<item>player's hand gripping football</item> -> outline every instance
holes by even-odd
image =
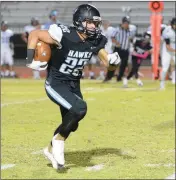
[[[118,65],[121,61],[121,59],[117,52],[110,54],[108,54],[108,57],[109,65]]]
[[[32,60],[32,63],[31,64],[27,64],[26,66],[32,69],[41,71],[47,69],[49,60],[50,60],[51,54],[51,50],[49,44],[45,43],[41,41],[38,41],[37,45],[34,51],[34,56],[33,54],[33,50],[32,52],[30,48],[28,51],[28,54],[29,60]]]
[[[26,64],[26,66],[32,69],[41,71],[46,69],[48,66],[47,62],[35,61],[34,59],[31,64]]]

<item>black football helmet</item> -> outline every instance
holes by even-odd
[[[78,32],[84,33],[90,38],[94,38],[96,39],[100,37],[101,33],[100,27],[101,25],[101,17],[99,11],[93,6],[89,4],[83,4],[79,6],[78,6],[74,12],[73,15],[73,24]],[[94,30],[87,29],[87,25],[85,28],[82,23],[83,22],[85,21],[89,21],[94,23],[96,27]]]
[[[130,17],[128,16],[126,16],[122,18],[122,23],[125,23],[126,22],[130,24]]]
[[[145,32],[144,31],[143,38],[146,39],[150,39],[151,37],[151,35],[149,31]]]

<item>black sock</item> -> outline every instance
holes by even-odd
[[[106,79],[110,80],[110,78],[111,80],[114,74],[114,71],[107,71]]]

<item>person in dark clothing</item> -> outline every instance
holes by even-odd
[[[152,49],[152,48],[150,44],[151,35],[146,32],[145,32],[142,38],[136,39],[135,43],[134,44],[134,50],[132,54],[132,69],[130,73],[128,75],[126,80],[126,84],[125,84],[127,87],[128,80],[134,75],[136,79],[137,83],[139,86],[143,86],[143,82],[139,79],[138,74],[139,69],[143,60],[147,58],[150,53],[151,55]]]
[[[93,54],[97,55],[102,62],[108,67],[110,65],[116,65],[120,63],[120,58],[117,52],[109,54],[104,50],[107,38],[101,34],[100,26],[101,24],[101,17],[97,8],[89,4],[83,4],[76,8],[73,14],[73,26],[67,26],[60,24],[56,24],[50,25],[49,30],[35,30],[30,33],[28,43],[28,48],[27,52],[28,60],[32,61],[32,63],[26,66],[39,70],[43,70],[47,67],[48,74],[45,83],[45,87],[46,93],[50,100],[60,107],[62,121],[55,131],[50,144],[44,150],[44,155],[51,161],[53,168],[58,169],[63,167],[65,163],[64,154],[64,145],[71,132],[75,132],[78,128],[80,121],[83,119],[87,112],[87,105],[83,98],[80,88],[80,80],[84,66],[91,58]],[[33,59],[36,46],[39,40],[49,44],[57,46],[58,48],[53,49],[51,58],[48,64],[40,61],[36,64]]]

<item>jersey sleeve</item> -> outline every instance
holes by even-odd
[[[169,45],[170,44],[170,40],[169,33],[168,29],[166,29],[164,30],[162,35],[164,40],[166,43],[167,44]]]
[[[62,39],[63,35],[63,30],[62,32],[61,26],[60,28],[57,24],[53,24],[52,26],[51,24],[48,31],[51,37],[56,41],[60,43]]]
[[[169,39],[169,28],[165,28],[163,31],[162,35],[163,37],[163,39]]]
[[[105,48],[105,46],[107,42],[107,38],[106,37],[102,35],[101,39],[99,40],[98,44],[94,50],[94,54],[96,54],[97,55],[100,50]]]

